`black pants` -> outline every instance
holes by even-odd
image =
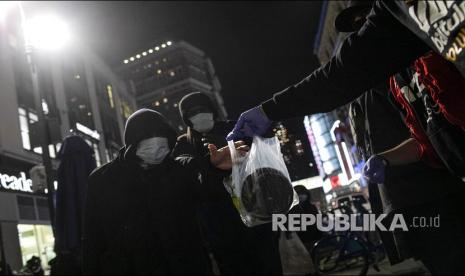
[[[271,223],[265,224],[253,227],[253,231],[248,231],[247,235],[250,246],[249,248],[248,257],[254,261],[252,263],[254,274],[259,275],[282,275],[283,273],[280,253],[279,248],[279,232],[273,232],[272,229]]]
[[[409,246],[413,254],[416,258],[420,259],[433,275],[440,275],[461,274],[465,273],[465,206],[464,193],[458,192],[440,199],[435,202],[415,206],[409,208],[403,212],[409,230],[406,234]],[[439,227],[419,228],[410,227],[414,217],[435,217],[439,215]]]

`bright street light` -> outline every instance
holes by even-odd
[[[49,15],[43,15],[35,18],[27,19],[24,23],[24,31],[27,38],[29,44],[33,47],[37,49],[46,50],[57,50],[61,48],[70,41],[70,33],[67,25],[63,21],[56,17]]]
[[[14,6],[18,5],[18,1],[1,1],[0,4],[0,20],[3,21],[9,10],[13,8]]]
[[[48,118],[47,120],[48,107],[44,109],[46,105],[43,94],[40,88],[37,67],[34,56],[35,49],[40,50],[57,50],[64,46],[70,38],[70,34],[67,25],[59,19],[53,16],[43,16],[27,19],[24,8],[19,0],[14,2],[0,2],[0,20],[2,15],[6,15],[9,9],[17,7],[22,28],[25,45],[25,50],[26,58],[31,76],[32,91],[34,96],[35,108],[37,112],[39,128],[41,129],[41,136],[42,159],[45,169],[47,185],[47,189],[50,193],[48,197],[48,201],[51,223],[54,230],[55,220],[55,212],[53,199],[52,195],[54,190],[53,181],[53,169],[49,149],[50,141]]]

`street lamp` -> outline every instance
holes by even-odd
[[[55,223],[55,212],[53,196],[54,192],[53,175],[52,163],[49,150],[49,145],[51,142],[49,123],[43,108],[43,99],[45,98],[40,89],[39,78],[35,56],[39,50],[57,50],[64,46],[69,39],[69,34],[67,26],[62,21],[55,17],[49,15],[36,17],[31,19],[27,19],[23,8],[20,1],[18,4],[20,11],[22,27],[25,45],[25,52],[31,75],[32,85],[36,110],[38,117],[38,124],[40,136],[40,143],[42,150],[42,160],[44,165],[46,176],[48,195],[48,201],[51,224],[54,233]]]
[[[7,10],[15,6],[19,9],[20,19],[25,46],[25,53],[31,76],[35,107],[37,114],[40,139],[40,143],[42,150],[42,161],[44,165],[47,179],[48,201],[52,229],[54,229],[54,222],[55,216],[53,198],[54,189],[52,163],[49,150],[49,145],[51,140],[48,121],[44,112],[43,105],[44,96],[40,90],[39,79],[37,69],[37,65],[34,58],[38,51],[44,51],[57,50],[63,47],[70,39],[68,28],[65,23],[58,18],[51,15],[39,16],[29,19],[27,18],[23,7],[21,1],[13,1],[9,2],[1,2],[0,9],[0,19],[4,20],[2,15],[6,14]]]
[[[1,1],[0,4],[0,20],[2,21],[4,20],[7,13],[10,9],[18,5],[18,2],[16,1]]]
[[[52,164],[49,150],[50,138],[49,124],[45,115],[42,103],[43,96],[40,90],[37,68],[34,57],[36,50],[57,50],[62,47],[70,38],[67,26],[62,21],[55,17],[51,16],[41,16],[27,20],[25,14],[22,4],[18,1],[2,1],[0,4],[0,23],[4,23],[5,16],[10,9],[15,7],[19,8],[20,18],[25,45],[25,52],[31,75],[32,85],[36,111],[38,118],[38,125],[41,138],[42,159],[45,169],[47,183],[48,193],[47,197],[48,201],[50,218],[53,232],[55,227],[55,216],[53,196],[54,192],[54,187],[52,174]],[[7,264],[4,250],[1,223],[0,225],[0,257],[2,261],[1,270],[6,272]]]
[[[70,38],[69,31],[67,25],[63,21],[56,17],[52,15],[43,15],[31,19],[25,20],[23,27],[24,35],[27,39],[26,43],[29,43],[34,49],[43,50],[58,50],[62,48],[68,42]]]

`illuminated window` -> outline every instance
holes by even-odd
[[[109,101],[111,108],[114,108],[114,101],[113,96],[112,87],[111,85],[107,85],[106,88],[108,96]]]
[[[122,108],[122,113],[125,119],[129,118],[129,117],[133,112],[132,108],[131,108],[127,102],[123,101],[122,102],[121,106]]]
[[[50,144],[49,147],[49,153],[51,158],[56,158],[55,148],[53,144]]]
[[[29,112],[28,116],[29,118],[29,123],[33,123],[38,122],[38,117],[35,113]]]
[[[45,115],[47,115],[49,112],[49,110],[47,102],[43,99],[42,100],[42,108]]]
[[[48,262],[53,259],[56,255],[53,249],[55,240],[53,234],[52,227],[48,225],[34,225],[18,224],[17,229],[18,229],[19,241],[21,252],[22,262],[24,266],[26,263],[32,256],[37,256],[39,257],[44,268],[49,269]],[[36,201],[38,206],[39,202]]]
[[[27,150],[31,150],[31,149],[35,152],[39,154],[42,154],[42,149],[40,146],[32,149],[31,140],[30,125],[38,122],[38,116],[35,114],[31,112],[26,111],[26,109],[22,108],[18,108],[19,117],[20,123],[21,138],[23,146],[23,148]],[[56,155],[55,149],[52,144],[50,148],[49,147],[51,157],[55,159]]]
[[[29,127],[27,115],[26,111],[22,108],[18,108],[20,124],[21,135],[22,139],[23,148],[29,150],[31,149],[30,139],[29,132]]]
[[[30,124],[33,123],[38,122],[38,118],[37,115],[29,113],[30,123]],[[40,147],[37,147],[33,148],[33,150],[35,153],[42,154],[42,147],[38,146]]]

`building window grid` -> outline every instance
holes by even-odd
[[[39,147],[32,148],[31,141],[30,124],[37,123],[38,121],[38,116],[31,111],[29,111],[25,108],[19,106],[18,111],[20,126],[22,145],[25,150],[32,151],[39,154],[42,154],[42,149],[39,145]],[[61,144],[59,143],[55,145],[50,143],[49,147],[50,158],[56,158],[58,150]]]

